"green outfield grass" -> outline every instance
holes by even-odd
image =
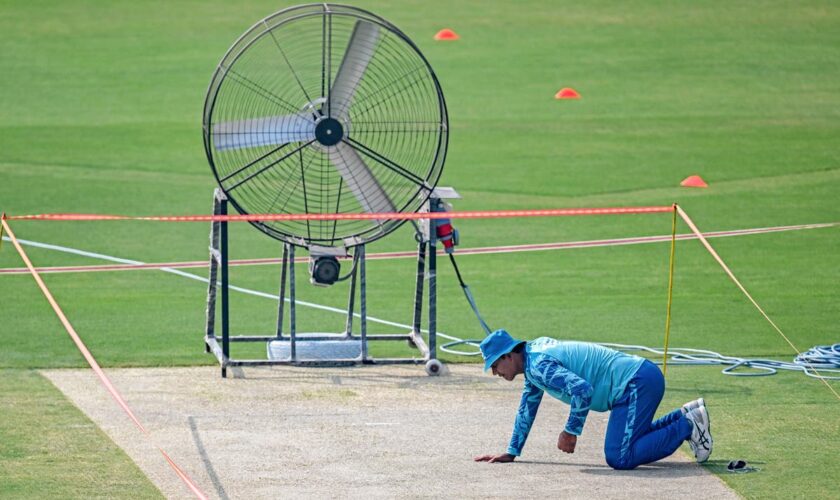
[[[43,377],[33,370],[1,369],[0,374],[3,378],[3,403],[0,407],[0,435],[3,445],[0,449],[0,495],[4,498],[92,498],[114,498],[130,496],[134,498],[158,498],[160,493],[123,451],[118,447],[92,422]]]
[[[828,1],[590,2],[392,2],[354,1],[395,23],[415,41],[438,73],[450,113],[450,150],[440,184],[454,186],[463,196],[455,209],[509,209],[680,204],[703,231],[840,221],[840,59],[840,6]],[[204,154],[200,121],[204,96],[212,71],[232,42],[254,22],[286,5],[267,1],[101,2],[8,2],[0,11],[0,210],[12,215],[55,212],[138,214],[209,214],[214,180]],[[39,374],[36,369],[86,366],[30,276],[0,274],[0,336],[3,397],[0,402],[0,497],[70,497],[155,496],[155,488],[116,446]],[[526,339],[541,336],[659,346],[663,344],[668,272],[668,244],[660,244],[460,257],[459,266],[489,324]],[[823,384],[797,373],[750,379],[721,376],[716,368],[669,367],[667,403],[672,406],[704,394],[712,411],[717,449],[708,467],[746,498],[836,498],[836,450],[840,449],[839,402]],[[153,270],[118,272],[46,274],[44,280],[103,367],[216,365],[202,344],[206,284]],[[737,276],[798,348],[840,342],[840,227],[710,240]],[[789,360],[795,354],[695,240],[677,243],[671,346],[712,349],[726,354]],[[207,259],[208,225],[141,222],[14,222],[17,237],[146,263]],[[670,234],[671,214],[455,221],[466,247]],[[411,322],[414,263],[409,259],[368,262],[369,315],[402,323]],[[438,330],[462,339],[483,335],[446,260],[440,260]],[[276,302],[262,298],[232,294],[232,327],[236,333],[269,332],[276,321]],[[232,258],[280,257],[280,244],[243,223],[231,228]],[[279,265],[232,268],[233,284],[267,293],[277,293]],[[305,266],[298,266],[299,299],[342,308],[347,290],[308,287]],[[36,266],[104,264],[100,259],[26,247]],[[300,308],[301,330],[342,330],[343,316]],[[369,252],[413,249],[412,233],[406,227],[370,246]],[[735,476],[725,472],[726,461],[741,457],[761,467],[761,473]],[[0,268],[23,266],[11,243],[1,244]],[[698,173],[711,185],[708,189],[679,188],[680,180]],[[433,42],[433,33],[446,26],[460,33],[458,42]],[[552,95],[563,86],[578,89],[583,99],[557,102]],[[376,346],[382,354],[410,355],[406,345]],[[263,356],[263,346],[249,346],[242,355]],[[394,331],[373,322],[372,332]],[[444,353],[446,362],[465,361]]]

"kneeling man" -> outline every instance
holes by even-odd
[[[474,457],[476,461],[511,462],[520,455],[545,392],[571,406],[568,421],[559,436],[557,446],[562,452],[573,453],[589,411],[611,411],[604,448],[607,463],[614,469],[630,469],[670,456],[684,441],[688,441],[698,462],[706,462],[712,450],[709,419],[703,398],[690,402],[654,421],[653,417],[664,394],[665,380],[658,367],[646,359],[587,342],[564,341],[543,337],[528,342],[514,339],[505,330],[497,330],[485,338],[480,345],[485,364],[485,371],[491,368],[493,373],[511,382],[518,374],[524,374],[524,386],[511,440],[506,453]]]

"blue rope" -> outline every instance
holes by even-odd
[[[471,292],[468,286],[464,285],[463,290],[471,307],[485,332],[486,336],[490,334],[491,330],[482,317],[478,309]]]
[[[468,286],[463,280],[456,262],[453,253],[449,253],[450,260],[453,266],[460,284],[470,306],[473,311],[486,335],[489,335],[492,331],[481,315],[473,296]],[[441,345],[440,348],[442,351],[457,355],[470,356],[481,355],[480,351],[461,351],[450,349],[457,345],[471,345],[477,348],[482,340],[470,339],[466,340],[458,340]]]

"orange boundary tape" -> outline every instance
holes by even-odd
[[[145,436],[151,440],[151,436],[113,385],[100,366],[81,339],[38,273],[7,223],[6,218],[0,217],[0,223],[7,233],[10,240],[29,270],[34,279],[76,346],[107,390],[136,426]],[[184,471],[177,465],[161,447],[154,444],[179,477],[196,496],[201,499],[207,498]]]
[[[542,217],[658,213],[674,211],[672,206],[644,206],[642,207],[618,207],[594,208],[474,211],[391,213],[343,213],[321,214],[256,214],[234,215],[195,215],[173,216],[134,216],[64,213],[6,216],[8,220],[88,221],[121,220],[136,220],[174,222],[251,222],[317,220],[389,220],[444,219],[454,219]]]

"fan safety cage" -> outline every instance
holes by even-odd
[[[448,120],[444,98],[434,71],[414,43],[396,27],[370,12],[347,6],[328,4],[312,4],[285,9],[258,22],[234,43],[217,67],[209,87],[204,107],[203,128],[206,154],[218,183],[232,204],[241,214],[296,213],[349,213],[416,212],[423,205],[441,175],[447,150]],[[299,246],[350,246],[375,240],[395,230],[404,220],[277,221],[253,222],[256,227],[273,237]]]

